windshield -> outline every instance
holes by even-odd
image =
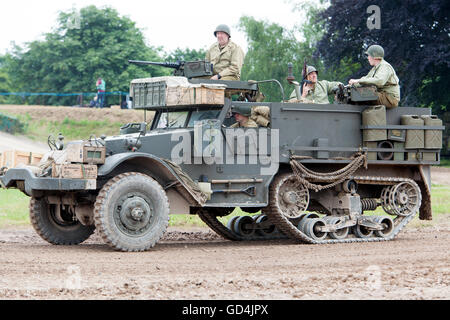
[[[157,123],[156,128],[160,129],[163,128],[184,128],[186,125],[186,121],[190,113],[189,120],[186,127],[194,127],[195,122],[208,119],[217,119],[221,110],[215,109],[213,110],[202,110],[184,111],[162,112]]]
[[[188,125],[188,127],[194,127],[195,122],[198,121],[209,119],[217,119],[220,113],[220,110],[195,110],[197,111],[192,111]]]
[[[185,126],[186,120],[188,115],[188,111],[182,111],[180,112],[166,112],[162,113],[159,119],[157,126],[157,128],[180,128]]]

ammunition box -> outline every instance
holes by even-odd
[[[423,157],[423,153],[421,152],[408,152],[407,155],[407,160],[410,161],[421,161]]]
[[[394,161],[404,161],[405,157],[404,152],[394,152]],[[404,149],[405,144],[403,143],[405,142],[394,142],[394,149]]]
[[[103,146],[98,146],[92,145],[86,142],[81,143],[69,143],[66,148],[67,156],[66,161],[73,163],[96,164],[102,164],[105,162],[105,158],[106,148]]]
[[[377,148],[377,142],[364,142],[364,147],[366,147],[370,149],[374,149]],[[368,156],[367,154],[368,160],[377,160],[377,152],[368,152]]]
[[[388,140],[396,141],[401,142],[405,142],[406,136],[406,130],[390,129],[388,131]]]
[[[52,177],[57,178],[62,178],[85,179],[97,179],[97,165],[75,164],[74,163],[70,164],[58,164],[52,163]]]
[[[423,161],[438,161],[437,157],[437,153],[433,152],[424,152],[422,153],[423,155]]]

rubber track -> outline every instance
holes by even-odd
[[[277,206],[275,197],[270,197],[270,205],[271,209],[267,213],[269,217],[280,230],[290,238],[301,243],[316,244],[350,243],[357,242],[371,242],[388,241],[394,239],[397,234],[413,219],[416,213],[410,215],[406,217],[397,217],[394,221],[394,229],[390,236],[383,238],[379,237],[363,238],[330,239],[322,240],[317,240],[309,237],[301,231],[295,226],[282,214],[280,210],[276,210]],[[359,176],[352,176],[351,179],[355,180],[359,183],[365,184],[386,185],[390,185],[402,182],[409,182],[415,185],[417,185],[412,179],[404,178],[389,178],[381,177]],[[276,177],[270,188],[271,194],[277,194],[277,178]],[[421,201],[421,193],[419,195]]]
[[[244,237],[237,234],[224,225],[218,220],[216,216],[210,214],[204,209],[200,209],[197,213],[201,220],[211,228],[215,232],[219,235],[228,240],[235,241],[252,241],[271,240],[288,239],[288,237],[278,232],[274,231],[274,234],[270,236],[264,236],[254,235],[250,237]]]
[[[271,197],[269,207],[264,210],[264,212],[281,233],[271,236],[264,237],[256,235],[249,237],[244,237],[237,234],[229,229],[218,220],[216,216],[209,214],[206,209],[200,209],[197,213],[201,220],[207,224],[211,229],[224,238],[228,240],[235,241],[266,240],[286,239],[290,238],[300,243],[313,244],[353,243],[354,242],[371,242],[388,241],[394,239],[399,232],[414,218],[415,214],[405,217],[398,217],[394,219],[394,229],[390,236],[383,238],[374,236],[370,238],[357,238],[353,237],[342,239],[328,239],[319,241],[308,236],[301,231],[295,226],[282,214],[276,208],[275,198]],[[417,185],[412,179],[396,177],[392,178],[364,176],[354,176],[350,178],[361,184],[390,185],[402,182],[408,182]],[[276,180],[271,184],[270,191],[271,195],[279,190],[275,190],[277,184]]]

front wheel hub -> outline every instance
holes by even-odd
[[[147,203],[143,198],[137,196],[133,196],[133,197],[126,199],[123,203],[119,208],[119,212],[120,220],[125,227],[130,230],[136,231],[141,229],[145,227],[148,223],[152,215],[150,206]]]

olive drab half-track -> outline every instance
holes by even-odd
[[[385,241],[393,239],[419,212],[419,219],[431,219],[430,166],[439,164],[443,130],[442,121],[425,108],[402,107],[387,109],[381,105],[372,105],[375,96],[372,88],[341,87],[336,93],[336,102],[332,104],[265,102],[256,81],[226,81],[180,76],[134,79],[129,87],[134,109],[143,110],[144,122],[124,125],[117,136],[99,138],[92,136],[87,140],[65,143],[63,137],[49,138],[50,151],[44,156],[39,166],[3,169],[0,178],[3,187],[19,189],[30,197],[30,215],[32,224],[41,237],[53,244],[77,244],[83,242],[96,230],[108,246],[124,251],[142,251],[152,248],[165,233],[171,214],[196,214],[212,229],[227,240],[293,239],[298,242],[311,244]],[[249,119],[233,126],[241,110],[248,110]],[[229,215],[239,207],[241,212],[222,224],[220,217]],[[250,120],[257,125],[246,127]]]

